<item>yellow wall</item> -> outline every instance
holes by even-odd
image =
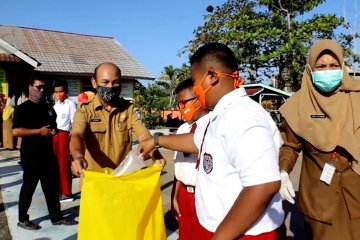
[[[9,89],[7,80],[6,75],[6,73],[4,69],[0,68],[0,94],[5,94],[6,99],[8,97],[8,93]]]

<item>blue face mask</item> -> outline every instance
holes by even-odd
[[[337,70],[330,70],[316,71],[312,71],[312,79],[314,84],[317,88],[323,92],[329,93],[335,90],[340,84],[343,78],[343,72],[342,68]]]
[[[119,97],[120,96],[121,88],[122,87],[106,87],[98,85],[97,88],[98,95],[106,102],[109,102]]]

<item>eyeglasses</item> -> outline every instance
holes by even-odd
[[[39,91],[44,90],[45,86],[43,85],[39,85],[37,86],[32,86],[34,87]]]
[[[193,97],[193,98],[188,99],[178,102],[178,106],[180,109],[184,109],[186,104],[187,103],[195,99],[197,99],[197,97]]]

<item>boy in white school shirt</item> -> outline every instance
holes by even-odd
[[[72,183],[71,162],[70,158],[69,141],[69,137],[72,126],[74,115],[76,111],[76,104],[68,98],[68,83],[64,80],[58,80],[53,83],[54,90],[55,102],[54,109],[57,115],[56,120],[58,130],[57,134],[53,136],[53,146],[56,157],[58,161],[59,169],[60,183],[60,187],[59,198],[60,202],[66,202],[73,201],[72,193],[71,189]]]
[[[281,144],[281,139],[278,129],[269,115],[262,107],[247,96],[243,87],[238,88],[243,82],[238,73],[238,66],[235,56],[227,46],[219,43],[208,43],[198,49],[190,60],[192,78],[194,82],[194,91],[204,109],[211,109],[210,120],[204,134],[198,132],[174,136],[161,136],[154,140],[158,146],[185,152],[199,152],[198,175],[196,194],[196,209],[199,220],[203,228],[200,233],[203,239],[225,240],[230,239],[259,239],[274,240],[280,238],[280,231],[284,218],[280,196],[278,192],[280,188],[280,173],[278,165],[279,148]],[[154,148],[154,143],[149,140],[139,145],[139,152],[147,153]]]
[[[172,210],[173,214],[178,221],[179,229],[179,240],[186,240],[199,239],[198,233],[201,226],[197,217],[195,207],[195,196],[197,175],[196,162],[199,155],[193,153],[175,152],[174,159],[175,176],[172,193]],[[177,95],[179,111],[186,122],[179,127],[176,134],[180,134],[192,132],[196,129],[200,131],[206,127],[208,120],[207,111],[201,108],[193,89],[193,83],[191,77],[179,83],[175,89]]]

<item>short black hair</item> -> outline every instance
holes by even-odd
[[[33,85],[35,80],[37,80],[41,81],[46,82],[45,77],[44,75],[39,72],[35,72],[37,71],[34,72],[31,74],[29,84],[32,86]]]
[[[193,89],[191,88],[195,85],[194,84],[191,78],[189,78],[187,79],[182,81],[176,86],[175,91],[176,94],[179,94],[179,92],[185,89]]]
[[[67,93],[68,91],[68,82],[66,80],[60,79],[62,80],[55,80],[55,82],[53,84],[53,88],[58,87],[63,87],[63,88]]]
[[[121,71],[119,67],[115,64],[111,62],[105,62],[100,64],[95,68],[94,73],[94,74],[93,78],[96,79],[98,68],[99,68],[103,65],[108,65],[106,64],[111,65],[114,67],[115,67],[118,72],[120,77],[121,77]]]
[[[206,44],[202,46],[191,56],[190,61],[191,66],[196,63],[200,64],[200,65],[205,67],[216,66],[221,66],[225,68],[228,68],[233,71],[238,71],[238,64],[235,56],[231,49],[224,44],[215,42],[211,42]]]

